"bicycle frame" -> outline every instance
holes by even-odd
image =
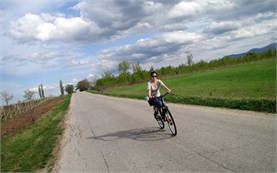
[[[159,109],[160,115],[161,116],[160,119],[161,120],[157,119],[156,119],[158,123],[163,130],[164,126],[164,122],[167,122],[169,128],[173,136],[176,136],[177,134],[177,130],[175,122],[173,117],[171,113],[166,105],[164,101],[164,98],[163,97],[167,95],[168,94],[169,94],[168,92],[166,93],[165,94],[160,96],[161,97],[161,101],[162,105],[161,109]]]
[[[160,109],[159,110],[162,116],[164,116],[164,114],[168,109],[168,108],[165,103],[164,100],[164,96],[168,95],[169,93],[168,92],[160,96],[162,105],[162,108]]]

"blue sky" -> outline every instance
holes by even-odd
[[[152,66],[156,68],[169,65],[175,66],[187,62],[186,56],[192,53],[196,62],[202,60],[208,61],[214,59],[221,58],[225,55],[244,52],[255,47],[262,47],[276,41],[277,31],[276,0],[183,0],[157,0],[153,1],[139,0],[62,0],[55,1],[50,0],[1,0],[0,4],[1,28],[0,32],[1,46],[1,88],[0,92],[6,91],[14,96],[13,103],[23,99],[24,90],[30,89],[36,91],[39,84],[43,83],[46,95],[59,95],[59,79],[65,84],[73,84],[86,78],[93,79],[101,77],[104,72],[109,71],[116,73],[118,64],[123,60],[127,60],[132,63],[139,62],[142,67],[147,70]]]

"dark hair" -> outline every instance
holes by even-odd
[[[155,72],[156,76],[158,74],[154,71],[153,70],[150,74],[151,77]]]

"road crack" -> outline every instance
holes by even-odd
[[[201,153],[195,152],[195,154],[213,163],[220,167],[224,168],[225,169],[233,172],[237,172],[237,171],[227,167],[211,159],[210,158],[203,155]]]
[[[186,151],[190,151],[190,155],[188,157],[196,155],[198,155],[198,156],[203,158],[211,162],[216,165],[225,169],[233,172],[237,172],[236,170],[229,168],[228,167],[223,165],[224,164],[219,163],[204,155],[204,154],[208,154],[215,153],[223,150],[218,150],[211,152],[212,151],[203,152],[201,153],[194,150],[185,148],[179,143],[175,141],[171,141],[174,143],[182,149],[185,149]],[[238,148],[237,146],[236,148]]]
[[[102,151],[100,151],[100,152],[105,163],[107,169],[109,173],[110,173],[110,169],[108,164]]]
[[[105,158],[105,156],[101,150],[100,153],[102,157],[108,171],[108,173],[110,173],[110,169],[108,164]],[[96,137],[96,135],[93,130],[92,127],[92,125],[89,119],[87,119],[88,123],[89,123],[91,132],[94,138]]]

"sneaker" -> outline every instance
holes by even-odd
[[[171,118],[170,117],[166,117],[166,121],[171,125],[173,124]]]
[[[154,114],[155,119],[158,119],[159,117],[158,112],[155,111]]]
[[[162,117],[163,121],[166,121],[166,118],[164,114],[162,114]]]

